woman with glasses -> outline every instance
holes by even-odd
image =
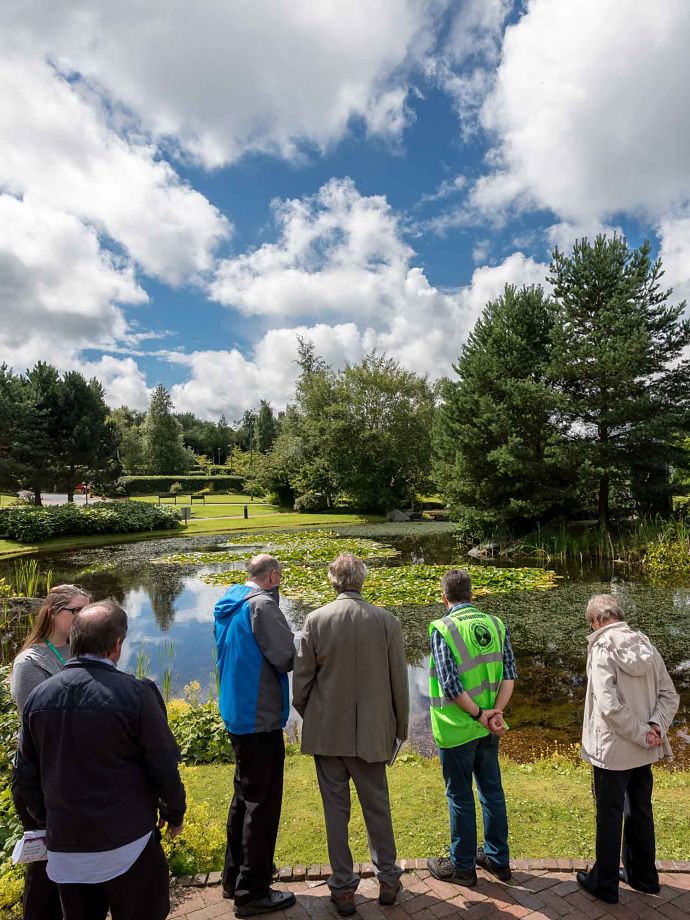
[[[91,602],[92,597],[78,585],[59,585],[51,589],[40,608],[33,626],[22,648],[14,661],[10,681],[11,693],[21,714],[28,698],[35,687],[52,676],[60,672],[70,657],[69,638],[74,615]],[[45,860],[27,864],[26,870],[23,901],[23,920],[62,920],[63,916],[57,886],[47,877]],[[29,814],[14,798],[25,830],[38,830]]]

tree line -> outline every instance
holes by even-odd
[[[486,305],[449,376],[436,384],[376,352],[342,369],[329,368],[309,341],[299,340],[299,376],[292,402],[278,415],[265,400],[233,425],[175,412],[170,392],[159,384],[145,413],[122,407],[109,412],[98,381],[40,364],[22,376],[0,367],[0,485],[28,486],[36,495],[58,481],[71,496],[76,483],[86,478],[107,488],[121,473],[160,475],[224,471],[243,476],[250,487],[300,511],[316,511],[341,503],[372,511],[408,506],[419,492],[437,489],[454,513],[482,531],[502,526],[519,532],[556,519],[596,516],[606,526],[614,513],[669,514],[674,496],[687,490],[690,424],[690,322],[684,318],[685,303],[672,304],[660,261],[652,259],[649,243],[632,250],[622,236],[577,240],[570,255],[554,249],[546,287],[506,287],[502,295]]]

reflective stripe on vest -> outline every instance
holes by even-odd
[[[472,606],[468,605],[434,622],[429,627],[430,635],[435,628],[441,635],[451,651],[459,671],[464,689],[482,708],[492,708],[503,677],[503,653],[506,631],[502,621],[491,615],[482,613]],[[429,663],[429,694],[432,729],[437,744],[442,748],[454,747],[485,736],[488,731],[455,703],[443,695],[432,654]],[[493,652],[480,652],[482,646],[495,648]],[[472,630],[473,622],[481,626],[479,630]]]

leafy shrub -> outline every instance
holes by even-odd
[[[182,485],[178,480],[170,485],[169,491],[171,495],[177,495],[179,494],[184,490]]]
[[[170,872],[176,876],[209,872],[222,867],[226,843],[225,827],[215,821],[208,803],[191,804],[186,813],[183,830],[173,841],[164,836],[162,843],[168,857]],[[184,769],[181,776],[184,782]]]
[[[168,720],[181,752],[183,761],[188,764],[209,763],[228,763],[234,760],[230,739],[215,703],[192,704],[179,700],[172,700],[168,707]]]
[[[0,532],[6,533],[11,539],[26,543],[38,542],[57,536],[92,534],[110,534],[167,529],[173,529],[179,525],[180,512],[173,508],[128,501],[100,502],[87,506],[71,504],[44,507],[8,508],[0,511]]]
[[[321,493],[313,491],[309,491],[297,497],[294,502],[294,510],[299,513],[313,513],[326,510],[327,506],[327,502],[325,496]]]
[[[117,487],[127,496],[160,493],[170,491],[171,486],[175,483],[179,483],[184,493],[191,493],[207,488],[219,490],[226,489],[231,492],[241,492],[244,486],[244,478],[240,476],[226,475],[212,476],[189,475],[165,476],[133,476],[121,476],[117,483]]]
[[[14,808],[11,792],[11,764],[16,751],[19,726],[19,716],[9,691],[9,680],[10,666],[1,666],[0,671],[0,917],[13,916],[10,912],[14,907],[18,917],[21,913],[19,907],[23,886],[23,873],[21,869],[13,867],[9,861],[15,842],[22,834],[21,824]]]

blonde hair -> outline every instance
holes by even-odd
[[[91,602],[92,596],[80,586],[68,584],[62,584],[52,588],[41,605],[32,628],[21,649],[23,651],[46,640],[53,631],[55,614],[67,606],[75,597],[84,596]]]

